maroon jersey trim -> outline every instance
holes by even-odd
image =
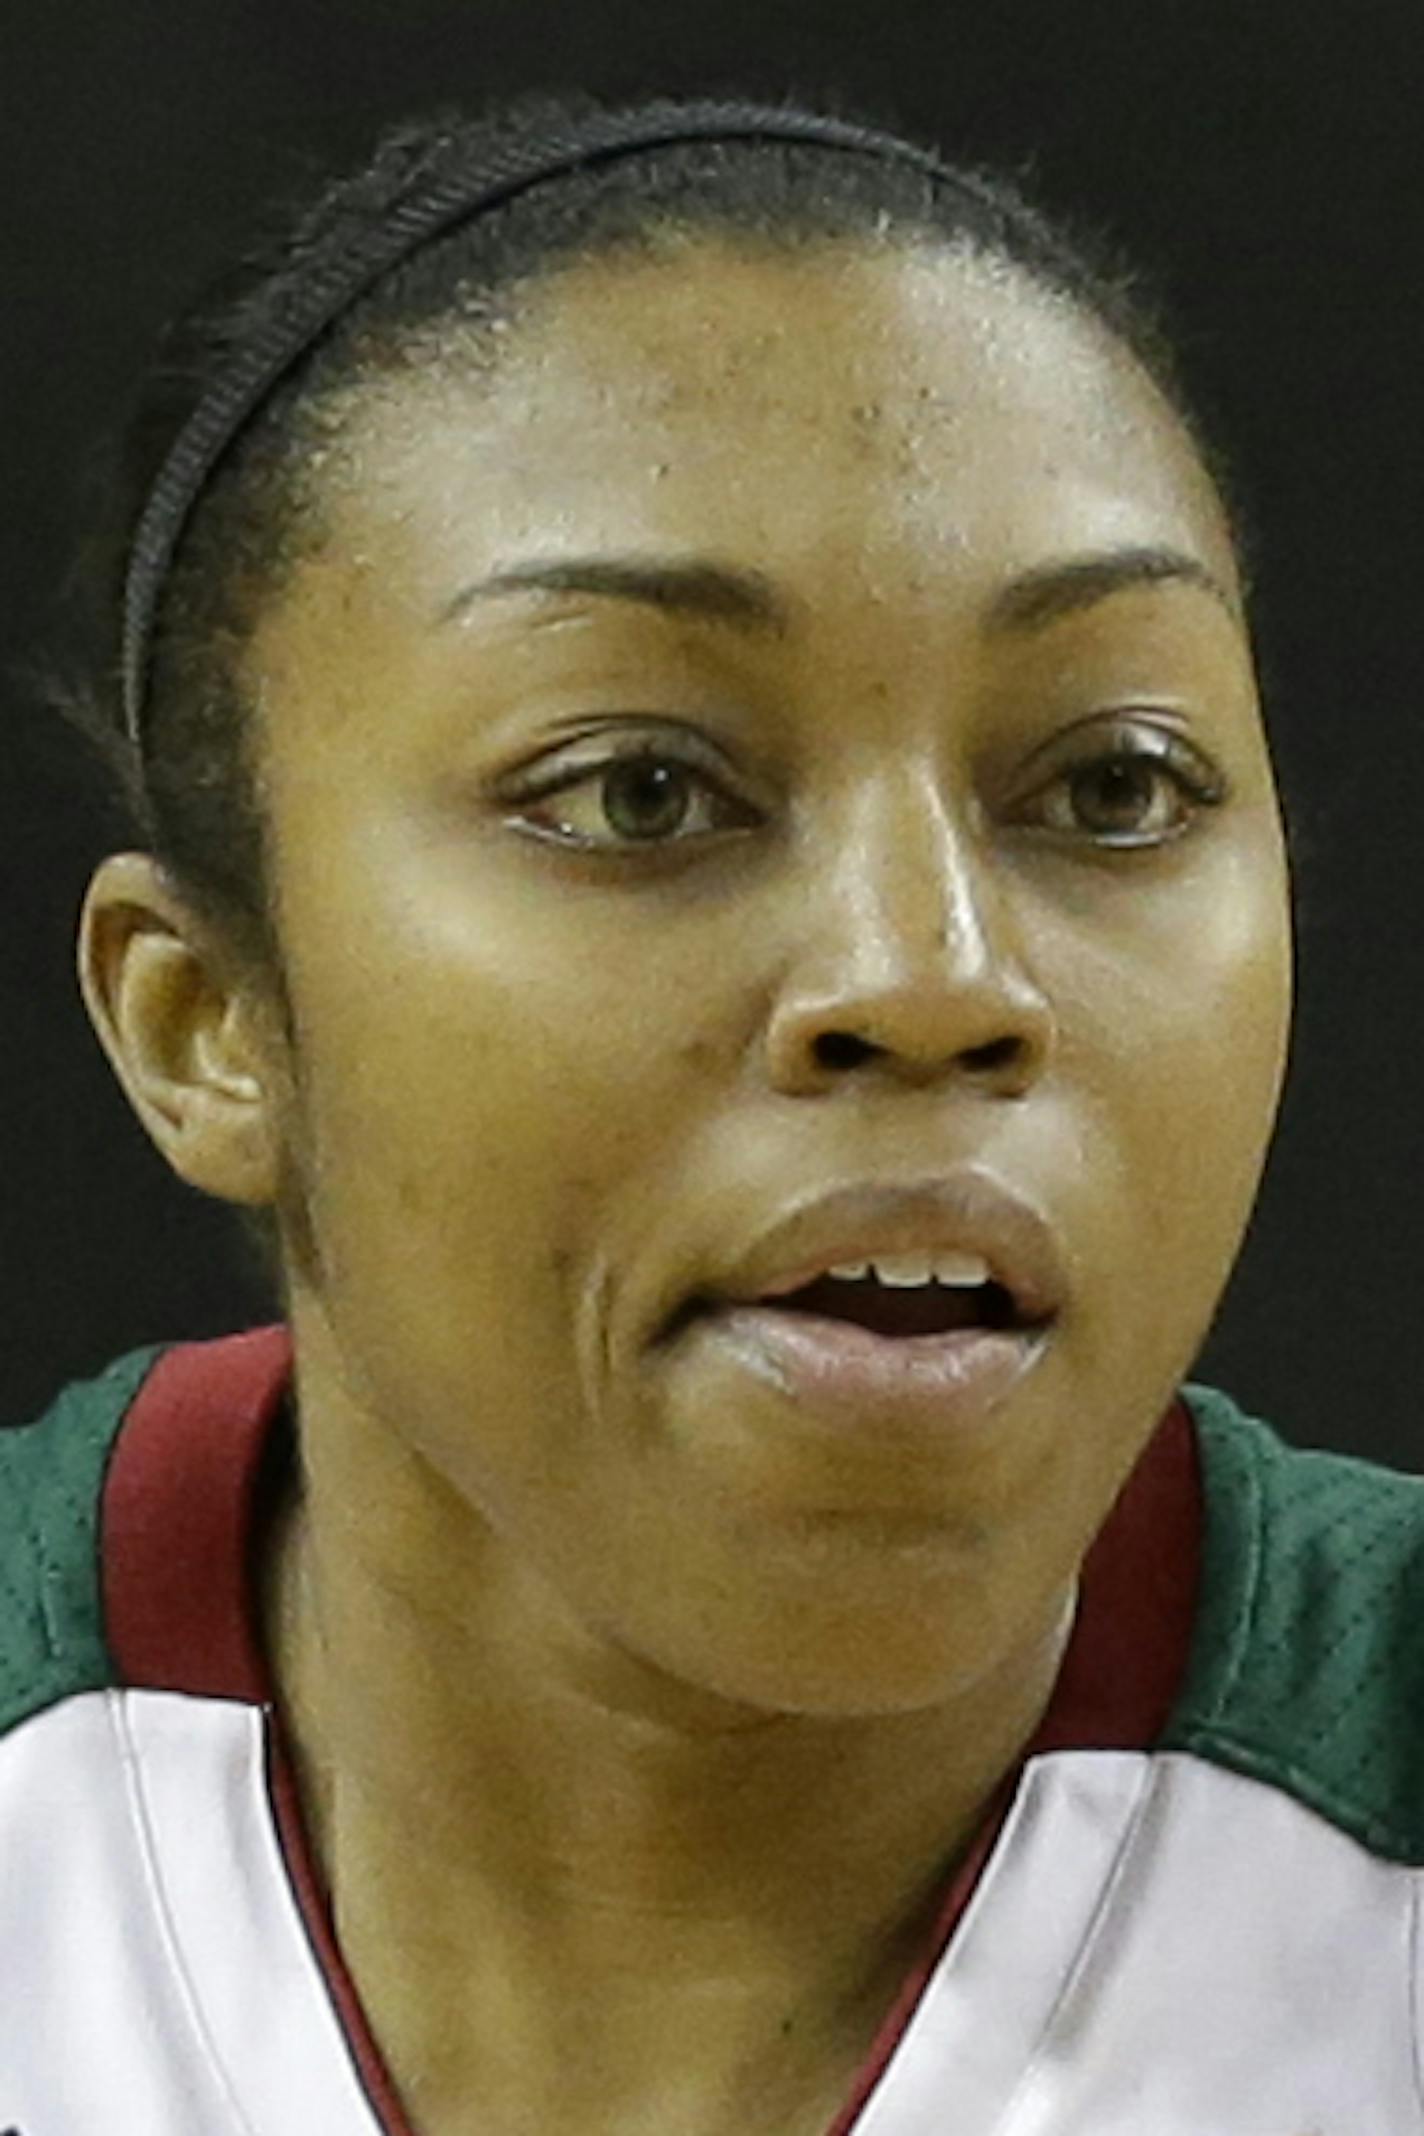
[[[261,1641],[251,1560],[264,1465],[292,1386],[290,1330],[281,1323],[213,1341],[177,1345],[163,1353],[130,1406],[108,1467],[102,1509],[101,1574],[108,1642],[122,1683],[244,1701],[266,1708],[269,1794],[292,1888],[356,2067],[386,2136],[413,2136],[337,1945],[329,1903],[307,1834]],[[993,1852],[1028,1758],[1058,1749],[1149,1749],[1166,1725],[1187,1667],[1200,1578],[1203,1516],[1200,1459],[1191,1413],[1180,1395],[1168,1406],[1083,1563],[1077,1617],[1050,1703],[1034,1736],[992,1796],[974,1840],[952,1874],[931,1937],[886,2018],[847,2103],[826,2136],[853,2136],[855,2125],[879,2085]]]
[[[292,1765],[275,1712],[269,1709],[267,1733],[267,1783],[280,1843],[308,1939],[322,1973],[364,2091],[385,2136],[414,2136],[338,1945],[328,1896],[309,1843]]]
[[[268,1435],[286,1396],[292,1359],[289,1331],[281,1324],[214,1341],[176,1345],[162,1353],[131,1404],[108,1464],[101,1513],[101,1576],[106,1635],[122,1681],[132,1685],[263,1703],[268,1695],[247,1558]]]
[[[1200,1580],[1203,1513],[1199,1450],[1190,1411],[1180,1396],[1168,1406],[1083,1562],[1075,1623],[1050,1702],[1034,1735],[990,1799],[974,1841],[951,1877],[934,1930],[874,2043],[847,2105],[826,2136],[853,2136],[854,2126],[886,2071],[937,1966],[947,1949],[995,1846],[1016,1793],[1022,1767],[1033,1756],[1066,1749],[1148,1749],[1166,1726],[1187,1667]]]

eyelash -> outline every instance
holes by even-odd
[[[1068,783],[1109,766],[1146,765],[1174,785],[1181,800],[1193,804],[1177,827],[1157,835],[1088,835],[1092,845],[1105,850],[1137,850],[1169,843],[1187,831],[1203,810],[1217,806],[1228,796],[1220,778],[1204,776],[1193,753],[1157,729],[1156,744],[1145,748],[1120,735],[1111,747],[1063,767],[1053,784]],[[703,765],[664,744],[644,741],[612,752],[597,762],[518,791],[510,798],[519,803],[547,800],[608,779],[614,773],[628,766],[669,767],[689,776],[720,797],[726,808],[734,812],[741,808]],[[576,852],[612,854],[622,857],[657,853],[670,847],[690,845],[716,831],[666,837],[597,839],[538,827],[536,835]]]

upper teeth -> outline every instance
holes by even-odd
[[[907,1254],[883,1257],[874,1260],[831,1267],[828,1272],[832,1277],[850,1280],[864,1280],[867,1276],[889,1287],[909,1287],[935,1282],[946,1285],[970,1286],[984,1284],[990,1280],[989,1265],[980,1255],[966,1252],[945,1252],[932,1255]]]

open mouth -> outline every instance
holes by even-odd
[[[886,1338],[942,1334],[971,1327],[1008,1329],[1022,1324],[1010,1293],[997,1283],[953,1287],[934,1283],[893,1288],[869,1277],[858,1280],[822,1277],[793,1293],[761,1303],[760,1310],[784,1310],[851,1322]]]
[[[885,1285],[871,1277],[855,1280],[824,1276],[791,1293],[772,1298],[741,1302],[760,1312],[784,1312],[852,1323],[885,1338],[939,1335],[970,1328],[1004,1331],[1028,1330],[1043,1324],[1021,1315],[1010,1292],[996,1281],[962,1287],[930,1283],[899,1287]],[[732,1301],[701,1296],[692,1299],[680,1310],[668,1332],[672,1336],[703,1313],[725,1309]]]

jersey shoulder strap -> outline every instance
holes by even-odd
[[[76,1692],[104,1688],[116,1680],[104,1633],[99,1555],[99,1519],[106,1465],[127,1410],[166,1344],[155,1344],[124,1354],[94,1378],[66,1386],[43,1416],[31,1424],[0,1430],[0,1736],[39,1711]]]
[[[1339,1453],[1290,1447],[1269,1424],[1246,1414],[1222,1391],[1190,1382],[1181,1388],[1196,1421],[1204,1495],[1202,1583],[1188,1671],[1159,1749],[1181,1749],[1284,1789],[1384,1858],[1424,1866],[1424,1478]]]

